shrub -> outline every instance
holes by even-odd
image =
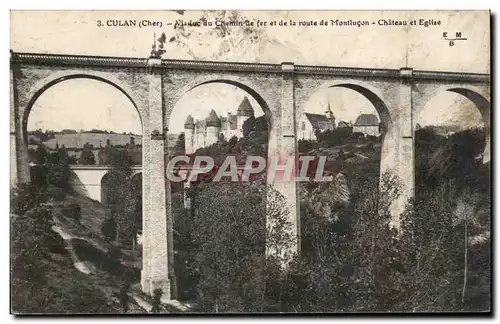
[[[156,313],[160,313],[161,299],[163,293],[162,289],[158,288],[156,288],[153,293],[153,305],[151,311],[151,312]]]
[[[128,312],[129,308],[129,298],[128,294],[130,287],[130,283],[128,282],[124,282],[126,283],[123,283],[120,289],[119,294],[120,305],[122,309],[125,313]]]
[[[116,239],[117,231],[117,226],[116,222],[113,217],[108,217],[108,218],[104,220],[101,226],[101,232],[105,240],[108,242],[114,241]]]
[[[116,247],[117,246],[112,246],[109,250],[109,251],[107,255],[107,260],[106,267],[108,271],[112,274],[117,275],[123,275],[122,270],[121,261],[120,261],[122,253],[121,252],[120,248]]]
[[[33,185],[27,184],[25,185],[21,185],[12,192],[11,199],[11,212],[15,214],[22,215],[35,206],[39,206],[43,203],[47,201],[47,196],[45,191]]]
[[[299,140],[298,143],[298,151],[301,152],[306,152],[319,148],[320,145],[317,142],[308,140]],[[327,146],[328,144],[324,145]]]
[[[50,185],[47,189],[47,195],[52,199],[58,202],[60,202],[64,201],[66,194],[66,192],[62,189],[61,188]]]

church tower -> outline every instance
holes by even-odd
[[[332,110],[331,112],[330,103],[328,99],[327,110],[325,112],[327,118],[331,121],[334,130],[336,128],[335,119],[335,115],[334,117]]]
[[[221,122],[215,111],[212,108],[209,115],[206,120],[206,141],[205,146],[209,146],[218,142],[220,130],[221,130]]]
[[[245,96],[239,106],[237,110],[237,127],[238,137],[243,137],[243,126],[245,122],[246,121],[251,117],[254,115],[254,111],[247,97]]]
[[[194,132],[195,126],[193,117],[189,114],[184,124],[185,136],[185,153],[188,154],[194,153],[195,150],[194,145]]]

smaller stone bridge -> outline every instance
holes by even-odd
[[[103,191],[102,189],[105,184],[105,177],[111,169],[111,165],[70,165],[71,173],[69,182],[72,189],[83,196],[88,197],[99,202],[104,203]],[[179,165],[171,170],[176,177],[187,179],[190,172],[197,171],[200,173],[205,173],[204,168],[196,169],[189,165]],[[133,179],[138,176],[142,176],[142,165],[131,165]],[[244,167],[239,166],[237,170],[237,174],[240,179],[245,169]],[[190,184],[188,181],[183,181],[185,189],[189,188]],[[139,181],[143,181],[141,177]]]
[[[111,169],[111,166],[107,165],[70,165],[71,172],[70,179],[70,186],[78,193],[97,201],[102,202],[102,187],[105,176]],[[132,168],[133,177],[141,173],[142,173],[142,165],[134,165]]]

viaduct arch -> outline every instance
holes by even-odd
[[[398,216],[408,198],[412,197],[414,192],[414,116],[432,96],[443,88],[466,96],[478,106],[488,124],[490,112],[489,102],[490,74],[420,71],[415,71],[411,68],[393,69],[380,69],[310,66],[291,63],[268,64],[190,61],[150,58],[130,58],[20,53],[11,52],[10,85],[11,120],[10,124],[11,148],[11,184],[30,182],[25,130],[26,120],[33,102],[46,89],[52,85],[70,78],[83,77],[91,78],[111,84],[126,94],[136,107],[140,116],[143,129],[142,185],[143,231],[143,262],[141,276],[141,284],[144,292],[151,294],[155,288],[162,288],[165,298],[175,297],[175,275],[173,271],[172,228],[171,200],[169,186],[166,181],[165,168],[169,158],[167,147],[168,123],[175,104],[183,94],[197,85],[213,82],[224,82],[242,87],[248,92],[257,94],[271,117],[271,128],[268,154],[282,154],[293,156],[297,153],[296,125],[305,102],[314,91],[322,87],[345,87],[359,92],[371,101],[388,127],[384,140],[381,168],[391,171],[404,182],[401,199],[393,203],[394,225],[398,225]],[[275,187],[285,196],[289,209],[288,219],[294,224],[297,238],[299,231],[299,205],[297,201],[297,187],[295,183],[274,183]]]

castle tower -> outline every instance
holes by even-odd
[[[206,120],[206,133],[205,146],[209,146],[218,142],[220,130],[221,130],[221,122],[215,111],[212,108],[209,115]]]
[[[237,127],[238,137],[243,137],[243,128],[244,122],[254,115],[254,111],[247,97],[245,96],[239,106],[237,110]]]
[[[194,153],[195,149],[194,144],[194,132],[195,126],[193,117],[189,114],[184,124],[185,136],[185,153],[188,154]]]
[[[335,119],[335,115],[334,117],[332,110],[331,112],[330,103],[328,99],[327,110],[326,109],[325,113],[327,117],[327,118],[331,120],[333,127],[334,130],[336,128]]]

